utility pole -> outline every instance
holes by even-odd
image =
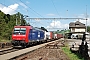
[[[21,26],[21,21],[22,19],[20,14],[20,16],[20,24]]]
[[[16,16],[16,26],[17,24],[17,14]]]
[[[68,10],[66,11],[67,13],[67,18],[68,16]]]
[[[86,7],[86,33],[87,31],[87,19],[88,21],[87,16],[87,4]]]

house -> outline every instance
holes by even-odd
[[[70,31],[71,35],[71,38],[82,38],[83,34],[86,30],[86,28],[85,24],[82,23],[78,21],[74,22],[76,23],[72,22],[70,23],[69,26]]]

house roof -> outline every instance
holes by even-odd
[[[85,28],[86,27],[85,24],[82,23],[78,21],[74,22],[76,23],[72,22],[69,24],[69,28],[76,27],[80,28],[78,27],[82,28]]]

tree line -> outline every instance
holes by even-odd
[[[0,39],[5,39],[6,40],[11,39],[12,31],[14,27],[16,24],[16,18],[17,20],[17,25],[21,25],[19,24],[23,25],[28,24],[28,22],[27,24],[24,18],[23,14],[19,13],[19,12],[15,14],[12,15],[8,14],[4,14],[1,10],[0,12]],[[21,23],[20,21],[21,18]]]

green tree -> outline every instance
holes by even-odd
[[[87,26],[87,32],[90,32],[90,26]]]
[[[41,27],[42,30],[46,31],[48,30],[43,27]]]
[[[9,39],[10,36],[11,38],[13,28],[16,24],[16,19],[17,17],[17,21],[19,25],[23,25],[27,24],[23,17],[23,14],[19,13],[19,12],[13,15],[5,14],[1,11],[0,12],[0,39]],[[20,21],[21,19],[21,23]]]

